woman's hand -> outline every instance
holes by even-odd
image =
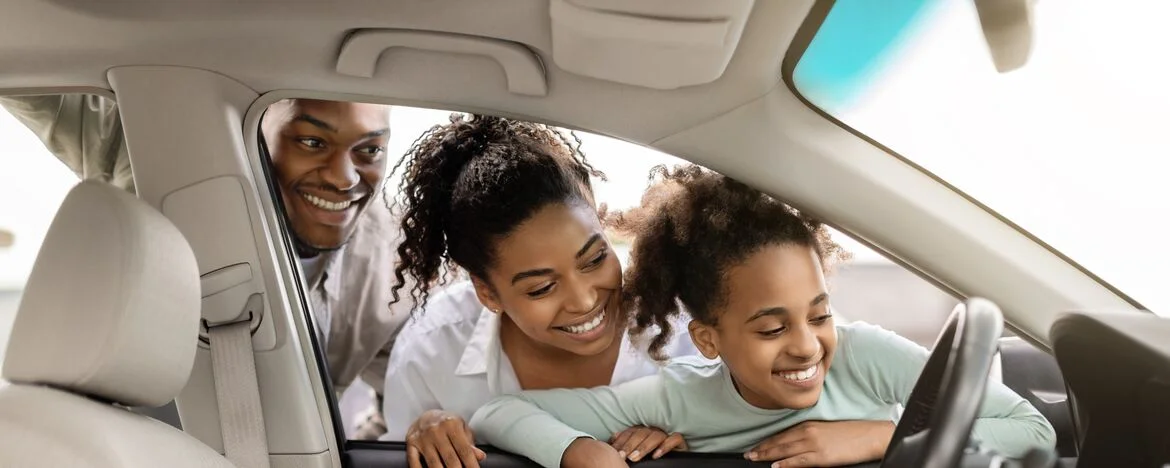
[[[618,451],[610,445],[591,438],[578,438],[567,448],[562,456],[561,468],[628,468],[628,465]]]
[[[609,442],[618,452],[620,457],[635,462],[640,461],[644,456],[653,452],[651,457],[655,460],[673,450],[688,451],[687,443],[679,433],[668,434],[657,428],[642,426],[634,426],[614,435]]]
[[[421,460],[425,459],[428,468],[479,468],[479,462],[487,456],[483,451],[474,446],[474,438],[471,430],[465,421],[457,415],[439,410],[430,410],[421,415],[408,430],[406,439],[409,468],[422,468]]]
[[[777,461],[771,465],[775,468],[841,466],[876,460],[882,457],[893,435],[895,424],[889,421],[860,421],[806,421],[790,428],[764,441],[745,454],[745,458],[754,461]]]

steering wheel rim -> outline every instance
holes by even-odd
[[[927,468],[950,468],[958,465],[970,438],[970,434],[983,401],[991,367],[1003,329],[1002,313],[995,304],[985,299],[971,297],[952,311],[914,388],[881,463],[880,468],[922,467]]]

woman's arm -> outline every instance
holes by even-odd
[[[915,343],[894,333],[869,324],[855,323],[841,329],[847,332],[842,337],[842,348],[846,352],[858,379],[869,383],[878,398],[889,403],[905,406],[929,356],[929,351]],[[1034,447],[1055,447],[1055,432],[1051,425],[1031,404],[1000,382],[990,381],[971,436],[987,447],[1010,457],[1020,457]]]
[[[417,359],[418,351],[411,348],[411,341],[401,339],[391,354],[385,375],[384,388],[383,414],[387,427],[387,431],[382,440],[404,441],[411,425],[425,412],[432,409],[441,409],[441,405],[425,380],[423,363]]]
[[[562,457],[573,442],[581,438],[605,440],[615,433],[637,425],[670,428],[668,403],[660,374],[645,377],[612,387],[600,387],[589,389],[561,389],[523,392],[519,394],[498,397],[477,411],[471,421],[471,426],[477,437],[498,448],[527,457],[547,468],[561,467]]]

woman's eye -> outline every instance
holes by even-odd
[[[607,251],[602,250],[592,259],[585,265],[586,269],[595,267],[599,265],[604,262],[608,255]]]
[[[820,325],[826,323],[832,318],[832,314],[823,315],[815,318],[809,322],[816,325]]]
[[[529,297],[533,298],[537,298],[549,293],[555,284],[556,283],[552,283],[533,291],[526,293]]]

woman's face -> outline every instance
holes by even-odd
[[[491,309],[505,314],[535,344],[584,356],[596,355],[608,349],[624,330],[620,309],[621,267],[604,234],[595,209],[585,202],[567,204],[555,203],[543,207],[506,237],[496,243],[496,263],[488,272],[487,284],[478,279],[474,282],[481,301]]]
[[[724,276],[727,297],[725,303],[715,312],[719,322],[714,326],[691,322],[691,333],[695,342],[707,357],[720,356],[731,372],[742,397],[753,406],[768,409],[800,409],[817,404],[837,346],[837,336],[829,306],[829,300],[819,256],[813,248],[796,245],[773,245],[761,249],[742,262],[726,270]]]

